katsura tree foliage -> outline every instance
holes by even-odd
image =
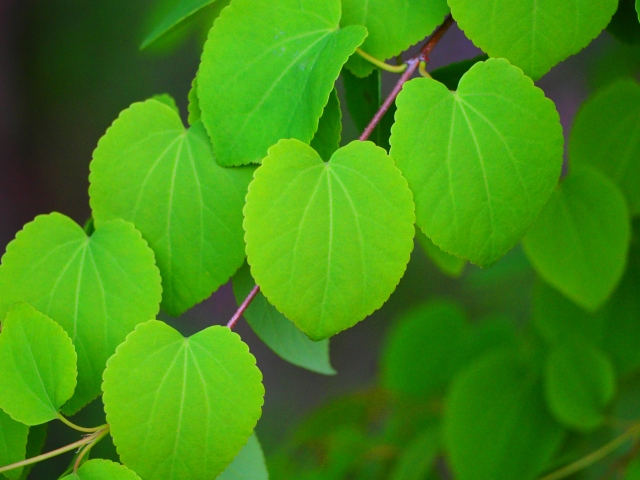
[[[63,479],[99,480],[382,479],[532,480],[640,478],[640,224],[634,218],[640,211],[640,86],[632,77],[611,82],[585,101],[566,140],[555,105],[535,83],[558,63],[582,50],[607,27],[621,42],[636,43],[640,30],[636,6],[629,0],[383,0],[176,0],[173,10],[153,28],[141,47],[156,43],[201,15],[213,20],[188,100],[188,126],[172,97],[163,93],[125,108],[97,143],[89,174],[92,218],[82,227],[60,212],[40,215],[18,232],[1,259],[0,275],[0,473],[11,480],[26,479],[33,464],[72,450],[77,452]],[[462,306],[442,298],[409,310],[391,325],[381,356],[379,382],[373,387],[324,405],[298,426],[284,446],[266,460],[254,430],[262,412],[264,389],[258,363],[233,327],[243,316],[261,339],[283,359],[318,374],[333,375],[328,339],[382,308],[404,276],[414,248],[420,248],[444,274],[458,278],[473,264],[488,270],[519,244],[536,274],[530,321],[520,324],[498,312],[486,318],[472,318]],[[178,317],[231,280],[239,308],[226,326],[213,325],[188,338],[155,317],[162,311]],[[429,72],[429,55],[455,22],[484,55]],[[77,441],[52,452],[42,452],[48,422],[59,421],[79,432]],[[106,417],[104,425],[80,426],[68,419],[100,396]],[[108,436],[117,448],[117,459],[98,458],[91,449]],[[362,133],[358,141],[342,142],[342,123],[348,116]],[[382,97],[382,70],[399,76],[389,96]]]

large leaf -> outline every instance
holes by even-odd
[[[243,315],[254,331],[275,353],[288,362],[315,372],[327,375],[332,375],[336,373],[330,364],[329,349],[329,340],[312,341],[288,319],[273,306],[267,300],[261,292],[256,296]],[[233,290],[239,305],[245,299],[255,284],[250,272],[249,265],[245,264],[233,278]]]
[[[327,162],[340,145],[342,130],[342,114],[337,91],[334,87],[332,91],[327,104],[324,109],[323,114],[319,121],[318,129],[315,134],[310,144],[320,155]]]
[[[237,334],[224,327],[216,326],[208,328],[187,339],[166,324],[154,320],[138,326],[109,361],[104,376],[104,404],[114,443],[123,462],[146,480],[208,480],[217,476],[229,465],[248,440],[261,413],[264,391],[261,374],[255,364],[255,360]]]
[[[568,341],[556,345],[549,354],[546,362],[545,375],[545,394],[551,410],[558,420],[573,428],[583,431],[588,432],[600,426],[605,420],[603,410],[612,399],[615,393],[615,371],[608,357],[599,350],[591,346],[573,341]]]
[[[242,209],[252,171],[250,167],[231,169],[220,167],[215,161],[207,135],[200,122],[186,131],[177,112],[154,100],[134,104],[122,113],[100,141],[91,164],[90,187],[91,206],[97,227],[112,219],[121,218],[133,222],[154,251],[163,282],[162,308],[172,315],[178,315],[206,298],[229,279],[242,264],[244,257]]]
[[[612,181],[595,171],[587,168],[574,171],[559,185],[545,209],[522,242],[528,258],[541,277],[579,305],[589,310],[594,310],[601,306],[611,294],[624,272],[630,238],[630,228],[627,205],[620,191]]]
[[[20,461],[25,460],[27,442],[30,428],[28,426],[14,420],[0,409],[0,468]],[[23,468],[18,468],[3,473],[4,476],[12,480],[20,479]]]
[[[86,462],[75,472],[62,478],[62,480],[140,480],[140,477],[134,472],[123,465],[108,460],[98,459],[94,459]]]
[[[442,22],[449,11],[447,0],[343,0],[343,14],[341,22],[341,26],[360,25],[366,27],[369,33],[361,48],[367,53],[381,60],[386,60],[401,53],[430,34]],[[346,66],[359,77],[364,77],[370,74],[376,67],[357,55],[353,55]]]
[[[2,332],[0,336],[0,407],[15,420],[28,425],[38,425],[56,419],[61,406],[71,398],[76,387],[77,371],[77,356],[70,337],[56,322],[24,303],[18,303],[11,308],[2,324]]]
[[[357,25],[340,29],[341,0],[275,0],[269,1],[235,0],[223,12],[215,24],[205,45],[199,72],[199,94],[202,117],[211,138],[218,162],[222,165],[240,165],[260,162],[267,153],[267,149],[283,138],[294,138],[309,143],[318,127],[318,122],[342,66],[366,36],[366,29]]]
[[[233,461],[216,480],[270,480],[261,446],[255,433],[249,439],[247,443]]]
[[[154,262],[153,253],[132,225],[121,220],[103,224],[90,237],[72,220],[58,213],[39,217],[25,227],[8,246],[0,268],[0,319],[4,316],[12,304],[25,301],[61,325],[72,338],[78,357],[78,384],[74,396],[62,410],[73,414],[99,394],[102,375],[107,360],[126,336],[140,322],[149,320],[157,315],[161,295],[160,276]]]
[[[618,0],[583,0],[567,1],[545,0],[448,0],[453,16],[462,30],[480,48],[493,57],[504,57],[524,70],[527,75],[535,79],[541,78],[552,67],[569,56],[577,53],[589,44],[609,23],[617,8]]]
[[[459,375],[451,387],[445,411],[444,430],[447,449],[456,478],[460,480],[533,480],[545,467],[559,446],[563,436],[561,427],[553,420],[546,408],[542,385],[537,373],[514,353],[505,350],[491,354],[480,359]]]
[[[178,0],[172,10],[159,22],[155,25],[153,29],[145,38],[142,43],[140,48],[144,49],[166,34],[175,29],[185,22],[189,18],[217,0]]]
[[[385,151],[369,142],[353,142],[337,151],[327,163],[310,147],[297,140],[283,140],[269,150],[269,155],[258,169],[250,186],[244,211],[248,261],[253,276],[269,301],[313,340],[321,340],[352,326],[382,306],[394,290],[405,270],[413,246],[414,226],[414,205],[406,182]]]
[[[416,79],[406,84],[397,101],[398,109],[391,139],[391,155],[407,179],[415,197],[418,225],[431,240],[445,252],[468,259],[482,267],[490,266],[516,245],[537,217],[552,193],[560,174],[563,154],[563,133],[554,105],[521,71],[504,60],[489,60],[477,63],[462,77],[457,92],[451,92],[443,84],[430,79]]]
[[[588,100],[583,106],[577,115],[571,135],[570,148],[570,157],[573,165],[592,165],[613,179],[619,186],[625,195],[632,214],[640,214],[640,85],[632,79],[622,79],[614,83]]]

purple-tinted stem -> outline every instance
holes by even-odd
[[[243,302],[230,320],[227,325],[228,328],[233,329],[240,318],[260,291],[260,287],[256,285],[251,291],[247,297]]]

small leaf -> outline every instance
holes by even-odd
[[[581,344],[573,341],[555,345],[547,357],[545,372],[545,393],[550,409],[559,421],[578,430],[585,432],[592,431],[603,423],[605,419],[602,411],[613,398],[615,391],[616,382],[614,368],[607,356],[597,349],[586,344]]]
[[[609,23],[617,8],[618,0],[599,0],[551,1],[533,2],[529,0],[448,0],[453,16],[459,26],[476,45],[492,57],[503,57],[523,69],[526,74],[536,80],[549,71],[551,67],[586,47]]]
[[[463,341],[466,325],[465,315],[456,305],[442,302],[424,305],[415,309],[404,317],[393,329],[388,336],[382,359],[382,384],[391,390],[412,395],[426,397],[442,393],[458,369],[458,354]]]
[[[273,0],[265,3],[252,0],[235,0],[224,10],[211,31],[203,52],[198,78],[200,104],[204,123],[211,138],[218,163],[225,166],[259,163],[267,153],[267,149],[283,138],[296,138],[308,144],[318,128],[318,123],[342,66],[366,36],[366,29],[357,25],[340,29],[341,0]]]
[[[623,196],[612,181],[592,169],[580,169],[572,172],[558,187],[542,213],[523,241],[524,249],[533,266],[541,277],[583,308],[593,311],[602,305],[612,293],[624,272],[630,238],[630,227],[627,208]]]
[[[457,90],[460,80],[476,63],[486,61],[489,55],[483,54],[474,58],[451,64],[440,68],[430,72],[431,77],[439,82],[444,84],[448,89],[453,91]]]
[[[22,423],[16,421],[0,409],[0,467],[1,467],[25,460],[29,433],[29,427]],[[11,480],[16,480],[20,478],[23,468],[18,468],[3,473],[3,475]]]
[[[233,461],[221,475],[216,480],[270,480],[261,446],[256,435],[253,434],[247,443]]]
[[[134,472],[123,465],[108,460],[98,459],[94,459],[86,462],[76,472],[66,476],[61,480],[140,480],[140,477]]]
[[[24,458],[32,458],[41,454],[46,442],[47,436],[48,424],[44,424],[30,427],[28,437],[26,448],[26,454]],[[30,472],[35,465],[34,463],[23,468],[20,476],[20,480],[27,480]],[[2,463],[1,459],[0,463]]]
[[[103,384],[105,409],[114,443],[123,462],[146,480],[208,480],[217,476],[230,464],[248,440],[261,413],[264,391],[261,374],[255,364],[255,360],[237,334],[225,327],[217,326],[208,328],[187,339],[166,324],[154,320],[138,326],[108,362]]]
[[[640,127],[640,85],[632,79],[620,79],[596,94],[585,103],[577,115],[571,135],[571,139],[569,147],[572,164],[576,166],[589,165],[595,167],[615,181],[623,192],[626,198],[632,214],[640,214]]]
[[[269,155],[256,171],[250,187],[244,212],[248,260],[254,278],[269,301],[313,340],[322,340],[352,326],[382,306],[394,290],[406,268],[413,245],[414,227],[414,209],[411,194],[404,179],[384,150],[368,142],[353,142],[337,151],[326,164],[312,148],[297,140],[283,140],[269,150]]]
[[[541,382],[535,370],[508,349],[482,357],[460,374],[451,386],[446,405],[444,423],[444,435],[452,467],[457,479],[462,480],[498,479],[503,480],[533,480],[543,471],[561,443],[564,433],[547,411]]]
[[[439,25],[443,22],[449,10],[446,0],[342,0],[343,8],[342,26],[359,25],[366,27],[369,33],[361,48],[367,53],[381,60],[385,60],[398,55],[430,34]],[[377,67],[355,54],[346,65],[354,74],[360,77],[366,77]]]
[[[320,119],[318,128],[310,144],[320,155],[327,162],[340,146],[342,130],[342,116],[339,99],[335,87],[329,97],[329,100]]]
[[[134,104],[122,113],[100,141],[92,162],[89,193],[96,225],[118,218],[133,222],[154,251],[163,282],[162,308],[175,317],[208,297],[231,277],[242,264],[245,257],[242,224],[242,209],[248,185],[252,177],[252,168],[222,168],[215,161],[208,138],[201,122],[186,131],[178,114],[159,102],[151,100]]]
[[[18,303],[11,308],[2,324],[2,332],[0,336],[0,407],[15,420],[28,425],[37,425],[56,419],[61,406],[72,397],[76,386],[77,372],[77,356],[70,337],[62,328],[51,319],[24,303]]]
[[[293,364],[321,374],[332,375],[336,373],[330,364],[329,349],[329,340],[312,341],[288,319],[269,303],[261,292],[256,296],[243,315],[257,335],[277,354],[285,360]],[[249,267],[246,263],[233,278],[233,289],[238,305],[245,299],[255,284],[250,272]]]
[[[188,123],[192,126],[201,120],[201,113],[197,91],[198,89],[198,80],[196,75],[192,82],[192,86],[188,94]]]
[[[390,478],[392,480],[425,480],[430,471],[434,468],[436,457],[441,447],[440,434],[439,428],[432,427],[416,436],[403,450],[399,456]]]
[[[140,49],[144,49],[166,34],[176,29],[189,18],[217,0],[177,0],[174,8],[158,23],[141,44]]]
[[[427,256],[438,268],[443,273],[454,278],[459,278],[462,274],[466,265],[466,261],[443,251],[432,242],[421,230],[417,229],[416,236],[418,242]]]
[[[398,109],[391,139],[391,155],[408,181],[416,202],[417,224],[433,243],[449,253],[485,267],[494,263],[515,246],[533,223],[552,193],[560,174],[563,154],[563,137],[558,115],[553,104],[521,71],[504,60],[489,60],[474,65],[462,78],[457,92],[450,92],[444,85],[431,79],[415,79],[405,85],[397,100]]]
[[[138,323],[154,317],[158,312],[161,293],[160,276],[155,264],[153,252],[131,224],[118,220],[101,225],[90,238],[73,220],[58,213],[39,216],[25,227],[8,246],[0,268],[0,319],[4,316],[12,304],[25,301],[58,323],[71,336],[78,355],[78,384],[74,396],[63,408],[64,413],[73,414],[100,394],[102,376],[107,360],[126,336]]]
[[[175,99],[168,94],[164,94],[154,95],[151,99],[151,100],[155,100],[166,105],[176,112],[179,116],[179,109],[175,100]]]

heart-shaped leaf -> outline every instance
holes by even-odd
[[[163,282],[162,308],[172,315],[179,315],[207,297],[230,278],[241,265],[245,257],[242,224],[242,207],[253,169],[249,167],[232,169],[220,167],[215,161],[208,138],[200,122],[186,131],[177,112],[154,100],[134,104],[122,113],[100,141],[91,163],[90,190],[91,204],[96,225],[118,218],[133,222],[154,251]]]
[[[329,340],[312,341],[288,319],[266,300],[263,294],[258,293],[245,312],[244,316],[256,334],[277,354],[285,360],[293,364],[321,374],[332,375],[336,373],[330,364],[329,349]],[[246,263],[233,278],[233,290],[239,305],[246,298],[255,284],[250,272],[249,267]]]
[[[75,472],[62,478],[62,480],[140,480],[140,477],[134,472],[123,465],[108,460],[98,459],[94,459],[86,462]]]
[[[365,52],[382,61],[398,55],[430,34],[442,22],[449,11],[446,0],[342,0],[343,15],[341,22],[341,26],[360,25],[366,27],[369,33],[361,47]],[[346,65],[353,73],[360,77],[366,77],[377,67],[355,54]]]
[[[244,211],[248,261],[253,276],[269,301],[313,340],[321,340],[352,326],[382,306],[394,290],[405,270],[413,246],[414,226],[414,205],[406,182],[385,151],[369,142],[353,142],[337,151],[326,164],[311,147],[297,140],[283,140],[269,150],[269,154],[257,170],[250,186]]]
[[[611,180],[594,170],[584,168],[572,172],[557,188],[548,204],[523,241],[524,249],[531,263],[542,278],[585,309],[595,310],[602,305],[611,294],[624,273],[630,239],[630,226],[627,207],[621,192]]]
[[[26,302],[61,325],[72,338],[78,357],[78,385],[72,399],[64,406],[63,411],[70,414],[76,412],[99,394],[102,375],[107,360],[119,345],[138,323],[154,317],[158,312],[161,293],[160,276],[155,264],[153,253],[132,225],[119,220],[103,224],[90,237],[72,220],[58,213],[38,217],[26,226],[8,246],[0,268],[0,318],[4,317],[10,306],[18,302]]]
[[[612,399],[615,393],[616,380],[614,367],[608,357],[599,350],[587,344],[571,341],[556,345],[549,354],[546,361],[545,376],[545,393],[550,408],[556,418],[564,424],[582,431],[588,432],[600,426],[605,420],[603,410]]]
[[[526,74],[537,80],[556,64],[586,47],[609,23],[618,6],[618,0],[583,0],[567,1],[545,0],[448,0],[454,18],[460,27],[474,44],[493,57],[503,57],[522,68]]]
[[[229,465],[247,442],[261,414],[264,392],[261,373],[255,365],[255,359],[238,335],[221,326],[210,327],[187,339],[178,332],[162,322],[153,320],[138,326],[108,362],[103,384],[105,409],[113,440],[123,462],[146,480],[208,480],[216,477]]]
[[[416,202],[417,224],[434,243],[448,253],[467,259],[483,267],[490,266],[516,245],[533,223],[551,195],[559,177],[563,158],[563,132],[554,105],[521,71],[504,60],[489,60],[477,63],[462,77],[457,92],[451,92],[442,84],[430,79],[416,79],[406,84],[397,101],[398,109],[391,139],[391,155],[408,181]]]
[[[216,21],[205,45],[199,72],[199,97],[203,120],[211,137],[217,161],[224,166],[259,163],[266,154],[268,148],[283,138],[295,138],[309,144],[318,127],[318,123],[342,66],[366,37],[366,29],[357,25],[340,29],[341,0],[274,0],[267,2],[256,2],[252,0],[234,0]]]
[[[77,356],[70,337],[56,322],[24,303],[18,303],[11,308],[2,324],[2,332],[0,336],[0,407],[15,420],[28,425],[36,425],[48,422],[57,418],[60,407],[72,397],[76,386],[77,372]]]
[[[266,465],[263,452],[257,437],[254,433],[247,443],[233,461],[216,480],[269,480],[269,476]]]
[[[448,453],[457,480],[495,479],[506,480],[533,480],[543,471],[562,441],[563,431],[550,415],[545,404],[542,383],[534,368],[524,362],[509,349],[489,354],[481,358],[460,374],[451,386],[446,405],[444,423],[444,435]]]
[[[640,214],[640,120],[640,85],[632,79],[622,79],[614,83],[588,100],[583,106],[577,115],[571,135],[570,154],[572,165],[592,165],[615,181],[624,193],[632,214]]]
[[[24,460],[26,455],[26,448],[28,440],[29,430],[28,426],[14,420],[0,409],[0,467],[8,465]],[[17,468],[3,473],[3,475],[11,480],[18,480],[21,476],[23,468]]]

